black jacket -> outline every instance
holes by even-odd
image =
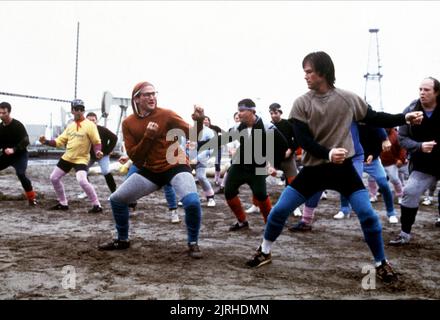
[[[98,125],[97,126],[98,130],[101,141],[102,149],[102,151],[104,155],[108,155],[111,153],[115,146],[117,142],[117,137],[115,134],[105,127]],[[96,157],[92,147],[91,150],[90,155],[92,160],[96,160]]]
[[[237,140],[240,142],[240,147],[235,154],[232,160],[232,164],[248,167],[257,167],[261,168],[266,166],[268,160],[270,160],[270,164],[276,168],[278,168],[283,159],[284,161],[285,153],[289,146],[288,142],[276,127],[272,124],[266,126],[263,122],[261,118],[257,117],[257,121],[251,129],[250,136],[248,133],[247,125],[241,124],[235,129],[223,134],[222,144]],[[269,142],[273,141],[273,145]],[[273,135],[273,140],[271,139]]]
[[[407,149],[409,157],[409,167],[410,171],[414,170],[435,176],[438,180],[440,177],[440,145],[435,145],[431,153],[425,153],[421,151],[422,143],[425,142],[434,140],[440,144],[440,106],[437,106],[430,117],[428,118],[421,105],[419,100],[414,100],[404,111],[404,113],[415,111],[424,111],[424,117],[422,123],[414,126],[406,124],[399,127],[399,142],[403,148]]]

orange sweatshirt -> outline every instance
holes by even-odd
[[[171,134],[170,130],[175,129],[180,129],[181,135],[183,135],[191,140],[197,137],[194,132],[191,133],[194,137],[190,135],[190,125],[172,110],[156,107],[154,111],[147,116],[142,118],[134,114],[132,114],[125,119],[122,124],[122,129],[124,142],[127,154],[133,162],[137,165],[141,164],[150,171],[160,173],[180,164],[185,164],[189,165],[189,161],[184,151],[180,146],[176,138],[172,139],[175,135]],[[145,130],[149,122],[154,122],[158,124],[158,132],[153,136],[149,136]],[[196,126],[201,128],[202,121]],[[167,142],[167,134],[171,137]]]

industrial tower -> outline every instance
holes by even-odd
[[[368,58],[367,67],[367,72],[364,76],[365,80],[365,85],[364,98],[372,107],[374,109],[378,111],[384,111],[383,109],[382,98],[381,79],[383,75],[381,73],[381,68],[379,52],[379,46],[378,33],[379,29],[369,29],[370,35]]]

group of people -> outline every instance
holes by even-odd
[[[66,150],[50,176],[58,201],[51,210],[68,210],[68,204],[61,178],[74,168],[78,182],[92,203],[91,213],[101,212],[102,208],[94,188],[87,178],[87,170],[93,161],[98,161],[111,193],[109,200],[118,237],[98,246],[99,250],[122,250],[130,247],[129,232],[129,207],[139,199],[163,187],[169,188],[181,203],[185,212],[188,252],[190,257],[197,259],[203,257],[199,245],[199,233],[202,221],[202,208],[188,153],[182,147],[182,141],[195,142],[197,178],[209,203],[214,206],[214,191],[206,175],[206,160],[212,155],[216,156],[216,164],[220,164],[221,146],[228,145],[233,149],[231,164],[223,180],[220,179],[220,166],[216,167],[215,179],[237,221],[228,230],[239,231],[250,227],[239,196],[239,188],[246,183],[252,191],[252,201],[261,214],[265,225],[263,238],[254,255],[246,264],[249,268],[257,268],[272,262],[272,247],[283,230],[289,215],[305,203],[303,220],[290,231],[310,230],[312,214],[325,190],[335,190],[341,194],[341,211],[336,219],[346,216],[353,210],[358,217],[366,243],[371,251],[376,267],[377,276],[385,282],[395,281],[397,277],[385,254],[381,222],[370,201],[369,193],[362,180],[362,173],[367,172],[374,178],[385,201],[390,224],[397,222],[392,196],[380,158],[381,152],[389,152],[397,140],[408,153],[410,174],[405,186],[398,185],[391,167],[386,170],[401,204],[401,232],[389,245],[403,245],[409,243],[418,208],[420,195],[440,178],[439,160],[440,152],[435,142],[440,138],[439,116],[440,85],[437,79],[430,77],[421,82],[419,98],[401,113],[395,115],[374,111],[362,98],[351,92],[335,87],[335,69],[331,58],[327,53],[320,51],[307,54],[301,63],[309,91],[295,100],[287,121],[281,118],[281,106],[274,103],[270,107],[272,122],[267,124],[257,115],[255,102],[250,99],[241,99],[237,105],[237,124],[228,131],[213,127],[201,106],[195,105],[191,117],[194,123],[188,124],[175,111],[157,106],[157,90],[150,82],[140,82],[134,86],[131,97],[133,113],[122,122],[123,139],[127,156],[136,167],[118,188],[108,170],[108,155],[114,145],[114,137],[96,124],[96,115],[92,114],[84,117],[84,104],[80,99],[72,102],[73,121],[60,136],[53,140],[40,137],[40,143],[56,147],[66,146]],[[5,102],[0,104],[0,137],[1,143],[0,170],[11,165],[15,168],[31,205],[36,205],[36,195],[29,180],[25,175],[29,140],[22,124],[10,117],[11,107]],[[282,170],[287,185],[273,207],[266,188],[266,177],[277,170]],[[298,170],[295,160],[298,148],[302,149],[302,168]],[[399,126],[398,134],[391,135],[380,128],[393,128]]]

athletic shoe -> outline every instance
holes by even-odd
[[[397,281],[397,275],[394,271],[389,263],[385,260],[383,260],[380,266],[376,267],[376,276],[384,282],[389,283]]]
[[[249,225],[248,221],[244,221],[244,222],[240,224],[241,223],[237,222],[234,224],[229,228],[229,231],[237,231],[243,229],[249,229]]]
[[[371,196],[369,200],[370,200],[371,203],[376,203],[378,200],[377,196]]]
[[[302,216],[302,213],[299,207],[295,209],[293,214],[295,215],[293,216],[300,217]]]
[[[88,209],[88,213],[99,213],[103,211],[102,207],[98,205],[94,205],[89,211]]]
[[[48,210],[60,210],[65,211],[69,209],[68,205],[63,205],[59,203],[49,208]]]
[[[176,224],[176,223],[180,223],[181,220],[180,220],[177,210],[173,209],[175,210],[170,210],[170,217],[171,223]]]
[[[178,203],[179,208],[180,207],[184,206],[183,205],[183,204],[180,200]]]
[[[431,196],[427,196],[429,197],[425,197],[422,203],[422,205],[428,206],[432,205],[432,200],[433,200]]]
[[[261,251],[261,245],[257,250],[256,254],[254,255],[252,259],[248,260],[246,263],[247,266],[253,268],[257,268],[263,266],[263,265],[271,263],[272,259],[271,257],[271,253],[265,254]]]
[[[397,216],[393,215],[394,216],[390,216],[389,219],[389,223],[392,224],[396,224],[398,223],[398,219]]]
[[[129,240],[123,241],[124,240],[113,239],[112,241],[98,246],[98,250],[104,251],[121,250],[128,249],[130,246],[130,242]]]
[[[79,199],[83,199],[87,198],[87,194],[84,192],[83,192],[77,195],[78,200]]]
[[[188,254],[191,258],[198,259],[202,258],[202,254],[199,247],[197,243],[189,243],[191,244],[188,244],[189,251],[188,249]]]
[[[29,199],[28,202],[29,206],[32,206],[33,207],[37,205],[38,204],[36,200],[37,199]]]
[[[320,199],[325,200],[327,200],[327,191],[324,191],[324,193],[323,191]]]
[[[250,207],[246,210],[245,209],[245,213],[249,214],[250,213],[259,213],[260,211],[259,207],[254,205],[253,205]]]
[[[435,226],[438,227],[440,227],[440,219],[439,217],[435,223]]]
[[[333,216],[334,219],[339,220],[346,218],[348,218],[346,219],[350,218],[350,213],[346,214],[345,215],[343,211],[339,211],[336,215]]]
[[[296,224],[295,224],[288,228],[288,230],[293,232],[304,231],[311,231],[312,229],[312,228],[311,224],[308,224],[302,221],[300,221]]]
[[[209,198],[207,205],[207,207],[215,207],[216,205],[216,203],[214,199],[213,198]]]
[[[402,236],[401,234],[394,239],[395,240],[390,240],[389,243],[389,245],[394,246],[400,246],[408,244],[410,242],[410,238],[408,237]]]

